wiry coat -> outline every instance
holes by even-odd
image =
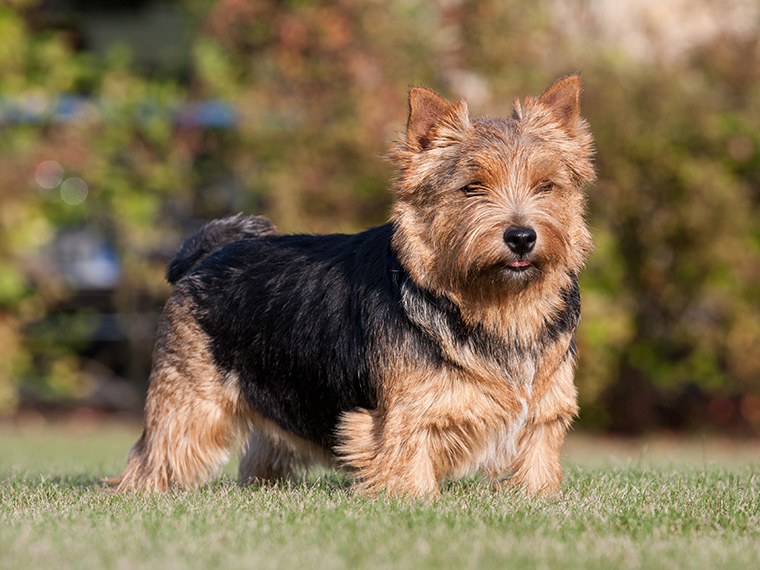
[[[573,374],[580,303],[577,276],[592,245],[583,218],[585,199],[580,188],[593,178],[591,137],[579,113],[580,80],[574,75],[555,83],[539,98],[517,103],[512,118],[469,120],[465,103],[451,104],[422,87],[411,90],[408,130],[390,153],[399,170],[392,222],[356,235],[280,235],[265,218],[237,216],[209,224],[183,246],[167,273],[176,290],[167,304],[156,347],[146,412],[146,430],[132,451],[127,469],[115,482],[123,489],[166,489],[175,483],[190,488],[203,483],[223,464],[237,436],[248,440],[241,466],[241,480],[288,478],[298,464],[333,460],[354,472],[364,488],[419,495],[435,493],[441,480],[478,470],[495,481],[505,475],[531,492],[553,492],[560,484],[559,448],[577,408]]]

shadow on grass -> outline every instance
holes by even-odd
[[[241,484],[234,475],[224,474],[195,490],[187,490],[177,487],[168,493],[159,495],[191,495],[195,493],[210,494],[223,494],[233,490],[252,493],[276,491],[290,493],[297,492],[353,495],[354,491],[361,493],[353,478],[345,472],[322,467],[316,467],[300,473],[294,479],[274,481],[257,481]],[[13,470],[0,473],[0,484],[27,487],[58,487],[81,491],[107,492],[119,495],[108,481],[107,474],[79,473],[70,473],[60,474]],[[444,482],[440,489],[443,495],[456,495],[484,488],[496,491],[487,481],[476,477],[469,477],[463,479]],[[502,493],[511,493],[513,489],[503,489]],[[378,493],[375,498],[383,497],[383,493]]]
[[[36,487],[57,487],[80,490],[106,490],[110,488],[104,481],[102,477],[94,475],[90,473],[80,473],[60,475],[40,473],[22,472],[13,470],[0,473],[0,484],[15,487],[35,488]]]
[[[103,477],[83,473],[81,474],[55,475],[41,475],[41,482],[78,489],[96,489],[105,490],[111,487],[105,482]]]
[[[294,478],[289,480],[267,481],[257,480],[240,485],[235,478],[224,477],[207,485],[207,487],[212,489],[216,486],[223,486],[227,484],[232,484],[244,489],[249,489],[253,491],[270,489],[290,490],[299,488],[316,489],[335,492],[348,490],[353,486],[354,482],[352,478],[344,472],[323,467],[314,467],[304,472],[300,473]]]

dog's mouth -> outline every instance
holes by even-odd
[[[522,259],[524,260],[516,260],[507,262],[507,267],[510,271],[517,272],[523,272],[529,269],[533,265],[530,261]]]

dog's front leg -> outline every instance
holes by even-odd
[[[512,466],[513,473],[507,484],[524,488],[529,494],[552,495],[558,491],[562,480],[562,472],[560,458],[560,450],[571,418],[557,418],[555,420],[527,426],[519,442],[519,452]]]
[[[430,430],[421,425],[418,418],[404,418],[403,410],[392,410],[386,413],[376,410],[357,410],[343,415],[339,428],[339,436],[342,442],[337,449],[342,464],[352,472],[360,482],[359,488],[367,492],[383,492],[413,496],[433,496],[437,494],[441,468],[434,461]]]
[[[573,372],[574,362],[568,359],[562,361],[554,373],[538,382],[534,392],[534,398],[530,406],[528,419],[518,439],[517,453],[510,469],[512,473],[509,484],[522,487],[531,494],[551,495],[558,492],[562,479],[560,452],[567,431],[578,411],[577,400],[577,391],[573,382]]]

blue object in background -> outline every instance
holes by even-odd
[[[59,123],[72,123],[82,120],[107,120],[108,113],[103,111],[104,107],[111,108],[111,106],[82,95],[66,94],[51,97],[34,93],[16,98],[8,98],[0,95],[0,124],[36,124],[48,121]],[[237,122],[237,111],[231,103],[216,99],[184,103],[176,107],[172,107],[148,100],[138,103],[133,110],[133,116],[138,123],[146,125],[156,118],[163,116],[171,116],[174,124],[183,127],[229,129],[235,129]]]

